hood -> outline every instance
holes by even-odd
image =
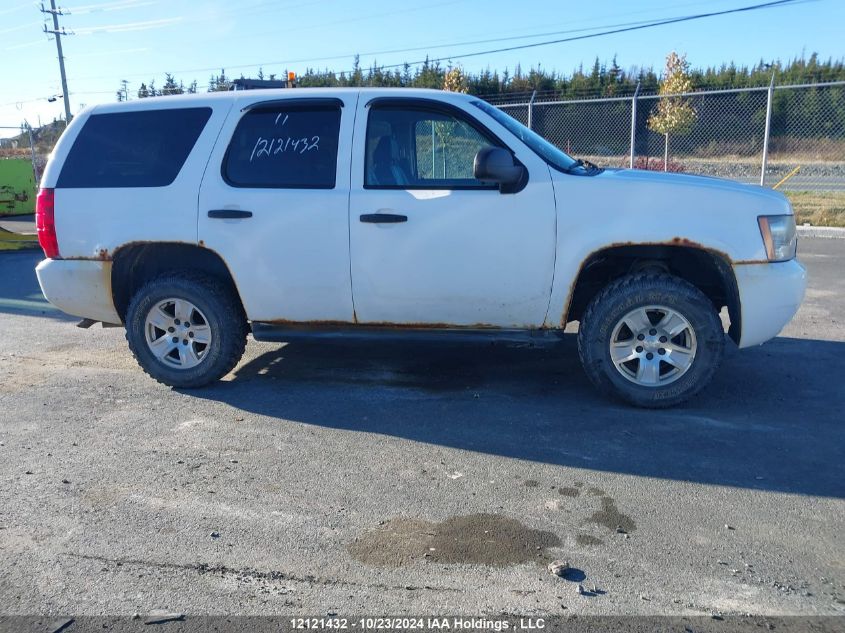
[[[720,192],[725,194],[767,200],[767,205],[779,209],[781,213],[791,213],[791,208],[787,198],[779,192],[759,186],[716,177],[631,169],[606,169],[594,177],[602,182],[613,183],[623,186],[627,184],[637,189],[653,187],[663,190],[666,188],[683,190],[692,195]]]

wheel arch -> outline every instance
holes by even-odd
[[[741,332],[741,307],[736,278],[729,257],[722,253],[696,245],[683,243],[662,244],[643,243],[607,246],[594,251],[583,261],[572,285],[561,321],[562,326],[571,321],[579,320],[590,302],[603,287],[626,274],[652,269],[662,270],[687,281],[703,292],[711,301],[718,312],[723,307],[727,307],[730,319],[729,336],[738,343]]]
[[[203,246],[181,242],[132,242],[121,246],[114,251],[112,258],[111,285],[112,297],[116,311],[125,322],[126,312],[132,297],[139,288],[147,281],[162,274],[189,270],[203,273],[218,279],[228,287],[243,311],[241,296],[234,278],[225,262],[217,252]]]

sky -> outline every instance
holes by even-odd
[[[750,66],[761,60],[787,60],[816,52],[823,58],[845,56],[841,27],[845,22],[845,0],[798,0],[794,4],[551,45],[459,58],[462,54],[595,33],[645,22],[754,5],[766,0],[594,0],[534,0],[527,2],[496,0],[209,0],[60,0],[60,25],[73,34],[62,38],[72,114],[85,105],[114,101],[121,79],[128,80],[131,97],[142,83],[154,79],[160,88],[168,71],[187,85],[196,78],[200,91],[206,88],[210,75],[225,67],[228,76],[255,76],[261,66],[265,75],[290,70],[302,72],[307,68],[350,70],[355,53],[360,53],[362,66],[411,62],[429,57],[451,57],[467,71],[537,67],[568,73],[582,64],[590,69],[596,57],[609,64],[615,54],[621,67],[661,67],[668,51],[685,52],[693,68],[732,62]],[[35,126],[63,116],[62,100],[47,100],[62,93],[55,42],[42,31],[45,16],[33,0],[0,0],[0,64],[4,80],[0,89],[0,126],[19,126],[25,119]],[[0,130],[0,137],[14,135],[14,130]]]

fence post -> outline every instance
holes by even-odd
[[[629,164],[629,168],[633,169],[634,165],[636,132],[637,110],[637,101],[640,88],[640,82],[638,82],[632,99],[632,113],[631,122],[630,145]]]
[[[764,138],[762,164],[760,182],[760,186],[764,186],[766,176],[768,153],[768,148],[769,142],[774,90],[775,73],[773,72],[768,91]]]
[[[34,179],[36,190],[39,186],[40,177],[38,173],[35,150],[34,145],[34,141],[32,132],[32,128],[27,121],[26,125],[28,133],[30,145],[31,153],[31,157],[33,172]]]
[[[532,93],[528,106],[528,110],[527,127],[533,130],[533,113],[534,103],[537,93],[536,88]]]

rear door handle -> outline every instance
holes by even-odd
[[[364,214],[360,215],[360,221],[366,223],[397,223],[406,222],[408,218],[404,215],[391,213],[380,213]]]
[[[209,210],[207,214],[209,218],[220,219],[231,219],[250,218],[254,214],[250,211],[231,209],[220,209],[216,210]]]

